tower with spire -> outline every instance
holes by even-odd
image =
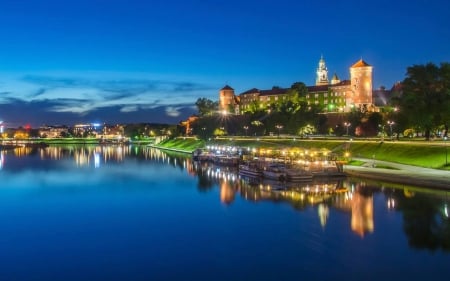
[[[340,83],[340,79],[338,77],[336,73],[335,72],[331,80],[331,85],[334,85]]]
[[[329,84],[328,75],[328,71],[322,54],[321,56],[316,73],[316,86],[323,85],[327,85]]]

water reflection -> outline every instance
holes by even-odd
[[[194,162],[186,155],[165,152],[147,147],[131,146],[53,146],[45,148],[23,148],[0,152],[0,168],[3,172],[12,166],[15,158],[37,158],[40,162],[23,161],[31,164],[25,168],[24,164],[18,165],[13,169],[37,169],[45,162],[53,162],[60,167],[62,160],[72,163],[74,168],[89,167],[100,170],[111,169],[109,163],[113,163],[117,168],[123,169],[124,165],[133,170],[128,173],[129,177],[138,177],[144,175],[134,166],[124,162],[130,159],[174,167],[196,179],[198,192],[218,191],[218,200],[231,208],[238,198],[255,202],[274,202],[284,204],[297,211],[314,210],[317,217],[316,222],[326,231],[329,223],[335,219],[338,213],[347,214],[349,226],[352,232],[362,238],[375,232],[381,221],[373,219],[386,212],[401,214],[403,222],[403,230],[411,247],[423,249],[450,251],[450,223],[448,211],[450,193],[446,191],[434,191],[423,188],[370,181],[354,178],[342,180],[329,179],[302,183],[285,183],[240,177],[234,167],[222,167]],[[145,169],[145,177],[152,177]]]
[[[352,178],[341,180],[335,180],[317,181],[305,183],[287,184],[262,180],[240,177],[235,169],[226,167],[219,167],[208,164],[195,163],[189,160],[185,160],[191,174],[196,173],[198,177],[198,187],[201,192],[219,186],[221,202],[227,205],[231,205],[238,195],[246,200],[253,201],[260,201],[283,202],[300,211],[313,207],[317,207],[318,220],[324,229],[328,221],[332,219],[330,209],[342,211],[350,214],[350,226],[352,231],[359,236],[363,237],[375,231],[375,222],[374,217],[375,209],[374,196],[384,196],[386,203],[383,210],[378,208],[378,212],[389,211],[401,212],[404,220],[403,229],[408,238],[410,246],[417,248],[450,250],[450,222],[448,214],[449,191],[430,190],[402,185],[381,183]]]

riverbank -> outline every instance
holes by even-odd
[[[405,184],[416,186],[423,186],[441,189],[450,190],[450,172],[442,170],[425,168],[421,167],[371,159],[358,158],[355,160],[362,162],[362,165],[357,166],[345,165],[344,167],[344,171],[347,175],[394,183]]]
[[[224,138],[206,142],[192,138],[172,140],[152,147],[184,153],[191,153],[197,148],[201,148],[207,145],[230,145],[268,150],[285,149],[296,147],[308,149],[326,149],[335,153],[349,152],[349,160],[355,160],[360,163],[356,165],[344,165],[346,175],[402,184],[431,187],[450,190],[450,172],[445,164],[447,148],[445,143],[392,142],[381,142],[358,140],[303,140],[268,138],[253,139],[249,138]]]

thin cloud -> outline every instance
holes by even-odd
[[[144,121],[148,118],[177,122],[196,112],[194,104],[196,99],[201,96],[207,96],[211,93],[215,94],[217,87],[213,87],[206,84],[189,81],[180,81],[169,79],[143,79],[142,75],[124,74],[122,79],[120,74],[100,74],[96,73],[76,74],[70,73],[63,75],[46,74],[42,75],[25,75],[9,77],[3,76],[0,81],[0,105],[2,105],[2,118],[7,119],[8,115],[16,120],[20,120],[22,116],[36,116],[36,121],[43,120],[48,124],[52,118],[58,124],[70,117],[74,120],[88,120],[89,118],[118,121],[122,119],[130,121]],[[9,110],[8,105],[12,105],[15,111]],[[7,113],[5,118],[3,112]]]
[[[135,105],[134,106],[132,105],[130,106],[126,106],[121,108],[120,111],[121,112],[133,112],[138,111],[139,107]]]

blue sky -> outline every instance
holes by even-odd
[[[447,14],[450,9],[449,1],[439,0],[384,1],[305,1],[226,0],[167,0],[163,1],[109,0],[41,0],[17,1],[1,0],[0,8],[0,119],[14,127],[29,123],[33,125],[87,122],[162,122],[177,123],[194,111],[193,105],[199,96],[217,100],[219,88],[228,83],[238,93],[254,87],[262,89],[274,86],[289,87],[293,82],[301,81],[309,85],[314,84],[315,72],[320,55],[324,56],[331,76],[335,71],[342,80],[348,78],[349,66],[361,58],[374,66],[374,87],[385,86],[390,88],[394,82],[403,80],[408,66],[430,62],[439,63],[450,59],[450,20]]]

